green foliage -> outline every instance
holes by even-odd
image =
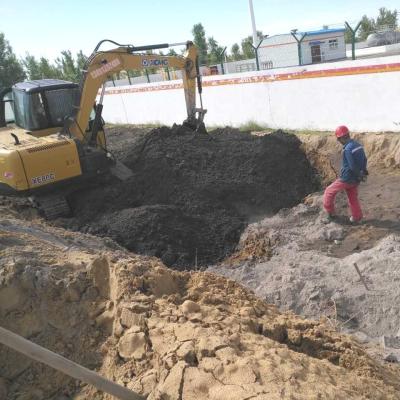
[[[41,79],[42,77],[40,72],[39,63],[34,56],[33,56],[28,53],[24,59],[23,58],[22,63],[26,71],[27,75],[28,78],[32,80]]]
[[[77,69],[78,69],[80,74],[81,74],[83,69],[84,69],[86,61],[87,61],[87,56],[83,54],[82,50],[81,50],[77,53],[76,58],[76,63]]]
[[[86,56],[80,51],[74,59],[70,51],[62,51],[61,56],[56,59],[55,64],[51,63],[46,57],[41,57],[38,61],[33,55],[27,54],[23,60],[22,58],[22,63],[29,79],[33,80],[38,79],[61,79],[74,82],[79,82],[84,65],[86,61]]]
[[[219,45],[218,41],[213,36],[206,38],[205,30],[202,24],[198,23],[193,26],[192,31],[194,39],[194,43],[197,47],[199,52],[199,59],[200,65],[213,65],[221,63],[222,59],[221,55],[225,47]],[[255,58],[255,53],[252,46],[253,42],[252,36],[249,36],[242,40],[240,47],[236,42],[231,49],[231,54],[227,56],[230,61],[234,61]],[[258,40],[263,40],[263,35],[261,31],[257,31]]]
[[[21,81],[25,79],[25,73],[21,64],[18,60],[13,52],[12,48],[9,43],[5,38],[4,34],[0,32],[0,87],[4,87],[11,86],[15,83]]]
[[[352,32],[346,27],[345,33],[344,35],[345,43],[352,43]]]
[[[219,46],[217,41],[212,37],[208,38],[208,63],[212,65],[212,64],[216,64],[221,62],[222,60],[222,53],[224,49],[223,47]]]
[[[58,68],[61,72],[63,79],[74,82],[79,82],[81,77],[81,70],[78,64],[78,57],[76,61],[69,50],[65,50],[61,52],[61,56],[56,59],[56,64]],[[79,58],[80,62],[84,64],[83,57],[83,53]]]
[[[208,49],[206,37],[205,30],[202,24],[200,23],[194,25],[192,29],[192,33],[194,38],[194,43],[197,47],[199,52],[199,61],[200,65],[202,65],[206,64],[208,57]]]
[[[63,79],[62,78],[62,73],[58,70],[56,66],[50,63],[48,59],[41,57],[39,63],[39,68],[41,72],[43,78]]]
[[[252,45],[256,46],[260,43],[253,44],[253,36],[249,36],[242,40],[241,45],[244,60],[245,59],[250,59],[255,57],[255,52]],[[257,31],[257,36],[260,41],[263,37],[263,33],[261,31]]]
[[[51,64],[48,59],[42,57],[38,61],[33,55],[27,54],[25,58],[21,60],[24,68],[29,79],[34,80],[39,79],[43,79],[47,78],[60,79],[62,78],[62,74],[60,70],[56,66]]]
[[[358,39],[362,41],[366,40],[369,34],[375,31],[376,27],[374,18],[369,18],[365,15],[361,18],[361,23],[360,28],[358,32]]]
[[[399,27],[398,26],[398,13],[396,9],[392,11],[387,9],[383,7],[379,9],[379,14],[377,18],[376,19],[376,25],[379,29],[379,27],[389,26],[395,28]]]
[[[167,54],[169,56],[176,56],[178,55],[176,51],[175,50],[171,48],[171,50],[170,48]]]
[[[358,39],[362,41],[366,40],[369,34],[370,34],[381,29],[388,28],[396,29],[398,26],[398,13],[396,9],[392,11],[382,7],[379,11],[378,15],[376,19],[367,17],[368,16],[364,15],[361,20],[361,24],[360,28],[358,32]]]
[[[197,46],[199,55],[199,61],[200,65],[214,65],[221,62],[221,55],[224,48],[218,44],[217,40],[213,37],[209,37],[207,41],[205,30],[202,24],[198,23],[193,26],[192,30],[193,38],[194,38],[193,43]]]
[[[241,45],[243,56],[244,59],[250,59],[255,57],[254,48],[253,50],[252,44],[253,40],[252,36],[249,36],[242,40]]]
[[[252,120],[250,120],[243,124],[239,127],[240,131],[247,132],[256,132],[268,130],[271,129],[267,126],[269,125],[261,125],[258,123]]]
[[[243,58],[243,54],[241,53],[239,45],[236,42],[231,48],[231,57],[232,61],[236,61],[244,59]]]
[[[61,56],[57,58],[55,64],[50,62],[47,58],[43,57],[38,59],[28,53],[21,61],[17,59],[3,33],[0,33],[0,86],[10,86],[27,78],[32,80],[48,78],[58,79],[62,79],[75,82],[79,82],[82,70],[86,61],[86,57],[81,50],[74,58],[70,51],[62,51]]]

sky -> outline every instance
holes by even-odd
[[[191,31],[194,24],[203,23],[207,37],[213,36],[221,46],[230,48],[235,43],[252,34],[252,29],[248,0],[111,0],[0,0],[0,32],[4,33],[18,57],[23,57],[28,53],[37,57],[44,56],[53,61],[62,50],[71,50],[74,54],[81,50],[88,56],[100,40],[107,38],[123,44],[137,45],[181,42],[192,39]],[[356,24],[364,14],[374,18],[381,6],[391,9],[400,8],[399,0],[301,0],[253,0],[257,30],[270,35],[288,32],[296,27],[299,31],[319,29],[324,25],[332,25],[336,27],[346,21]]]

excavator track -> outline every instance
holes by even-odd
[[[30,200],[34,207],[36,207],[39,211],[45,218],[49,220],[54,219],[60,217],[67,217],[71,215],[71,210],[69,204],[64,196],[56,195],[48,195],[46,196],[39,196],[31,197]]]

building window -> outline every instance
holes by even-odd
[[[333,39],[329,40],[329,49],[332,50],[336,50],[338,47],[338,40],[336,39]]]

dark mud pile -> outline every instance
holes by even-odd
[[[87,188],[75,194],[69,199],[74,211],[75,218],[66,223],[69,228],[111,237],[130,250],[139,253],[160,257],[165,264],[177,268],[187,268],[206,265],[218,261],[233,251],[247,222],[256,216],[271,214],[282,208],[293,206],[319,187],[314,172],[300,147],[300,141],[294,136],[280,131],[261,137],[256,136],[229,128],[215,130],[210,134],[196,134],[179,125],[172,128],[164,127],[145,132],[113,130],[110,135],[110,148],[120,160],[133,170],[134,176],[127,181],[119,182],[110,176],[97,188]]]

